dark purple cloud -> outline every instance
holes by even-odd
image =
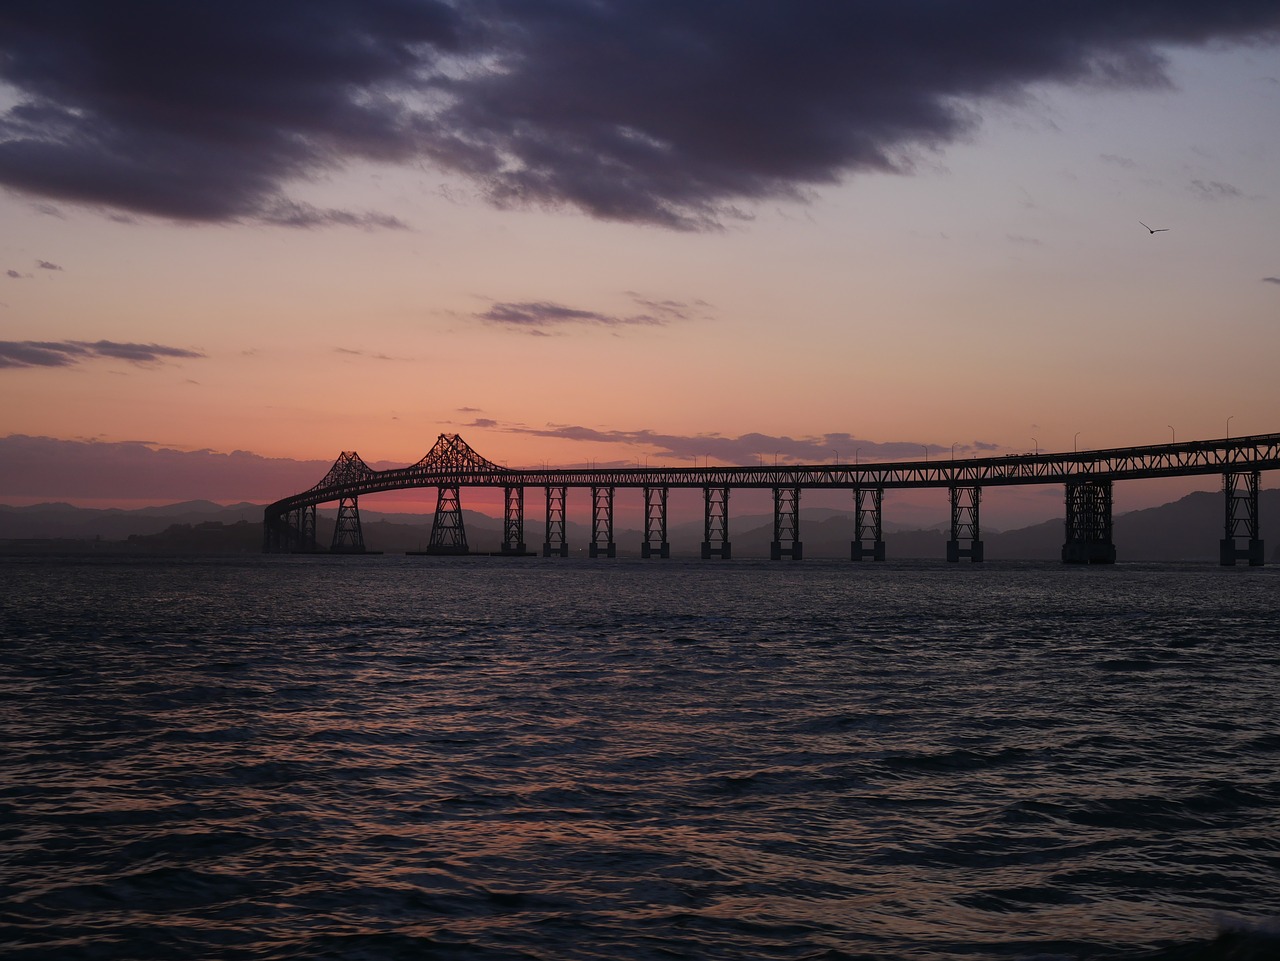
[[[918,153],[943,147],[974,130],[985,98],[1015,97],[1037,83],[1137,88],[1166,84],[1162,47],[1276,39],[1280,13],[1276,0],[1087,0],[1040,4],[1023,0],[474,0],[453,4],[440,0],[226,0],[204,4],[135,0],[9,0],[0,11],[0,79],[17,91],[19,101],[0,118],[0,183],[20,192],[122,212],[196,221],[254,220],[298,226],[399,226],[390,215],[309,208],[288,198],[288,187],[357,159],[428,162],[475,179],[494,204],[571,205],[595,217],[683,228],[708,227],[740,214],[740,204],[789,195],[863,171],[909,172]]]
[[[39,269],[55,271],[60,271],[64,269],[61,266],[45,260],[37,260],[36,262]]]
[[[248,452],[179,451],[143,442],[105,443],[13,435],[0,438],[0,498],[97,499],[153,500],[158,503],[205,499],[221,502],[239,501],[267,502],[307,488],[325,475],[330,462],[265,458]]]
[[[0,368],[69,367],[97,358],[120,359],[136,365],[156,364],[166,359],[197,359],[206,356],[196,351],[153,344],[122,343],[102,340],[95,342],[69,341],[56,342],[14,341],[0,341]]]
[[[1275,284],[1280,285],[1280,276],[1272,276],[1263,278],[1263,282]]]

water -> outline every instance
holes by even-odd
[[[0,955],[7,959],[677,959],[1273,959],[1280,956],[1280,659],[1276,569],[1122,565],[1101,570],[1053,565],[273,556],[230,559],[0,558]]]

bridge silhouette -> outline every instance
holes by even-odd
[[[1112,538],[1113,484],[1118,481],[1164,477],[1221,474],[1224,497],[1224,525],[1219,558],[1224,567],[1245,559],[1252,567],[1265,563],[1258,523],[1258,495],[1261,471],[1280,469],[1280,433],[1068,453],[1037,453],[980,458],[843,465],[675,468],[665,467],[518,470],[493,463],[477,453],[457,434],[441,434],[432,449],[414,465],[382,471],[370,469],[355,451],[342,452],[326,475],[312,488],[273,503],[264,509],[264,552],[366,552],[357,501],[363,495],[414,488],[437,488],[438,496],[429,545],[423,554],[469,554],[459,494],[464,487],[504,488],[503,554],[525,555],[525,488],[545,490],[544,556],[568,556],[565,507],[569,488],[590,489],[592,517],[590,557],[615,557],[614,502],[617,489],[643,490],[645,526],[641,557],[668,557],[667,504],[670,489],[702,489],[704,505],[703,559],[731,557],[729,501],[733,489],[772,489],[774,525],[771,558],[803,558],[799,505],[802,490],[837,489],[850,490],[856,523],[850,559],[880,561],[886,557],[882,526],[885,489],[946,488],[952,513],[946,560],[984,560],[979,514],[983,488],[1054,483],[1065,485],[1064,563],[1115,563],[1116,551]],[[327,548],[317,541],[316,510],[319,504],[338,504],[334,534]]]

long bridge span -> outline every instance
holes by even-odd
[[[356,452],[342,452],[327,474],[315,486],[264,508],[264,552],[365,552],[357,499],[362,495],[413,488],[437,488],[438,497],[427,554],[468,554],[460,497],[462,487],[503,487],[505,494],[502,554],[525,555],[525,488],[542,488],[546,497],[543,556],[568,556],[565,507],[568,488],[590,489],[592,522],[589,556],[616,557],[613,527],[615,493],[619,488],[643,490],[645,523],[641,557],[668,557],[667,502],[670,489],[701,488],[704,502],[703,558],[731,558],[729,500],[732,489],[772,489],[774,508],[773,559],[803,557],[799,511],[802,490],[811,489],[850,490],[856,520],[851,560],[885,560],[881,504],[885,489],[946,488],[952,512],[946,560],[984,560],[980,523],[981,494],[984,487],[1059,483],[1065,486],[1065,530],[1062,560],[1066,563],[1115,563],[1116,551],[1112,538],[1112,490],[1115,481],[1161,477],[1221,474],[1225,518],[1219,558],[1227,567],[1242,559],[1257,567],[1265,562],[1258,524],[1258,495],[1261,471],[1280,469],[1280,433],[1068,453],[1037,453],[980,458],[843,465],[731,467],[660,467],[518,470],[496,464],[479,455],[457,434],[441,434],[430,452],[411,466],[380,471],[370,469]],[[336,502],[338,519],[328,548],[317,541],[316,507]]]

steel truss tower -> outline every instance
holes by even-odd
[[[947,547],[947,562],[958,562],[961,557],[969,557],[972,562],[981,562],[983,558],[983,544],[980,533],[979,510],[981,495],[981,488],[976,486],[952,486],[949,488],[951,507],[951,532]],[[962,546],[962,542],[966,542],[968,546]]]
[[[592,518],[592,538],[589,547],[589,556],[593,558],[601,556],[616,557],[616,545],[614,541],[613,507],[614,497],[614,487],[593,486],[591,490],[593,507]]]
[[[565,505],[567,488],[563,486],[547,486],[546,490],[546,534],[543,547],[543,557],[555,556],[567,557],[569,552],[566,536]]]
[[[730,488],[722,486],[706,486],[704,490],[704,540],[701,545],[701,558],[710,559],[713,555],[726,559],[731,559],[731,545],[728,534],[728,505]]]
[[[1264,543],[1259,537],[1259,523],[1258,498],[1260,471],[1246,472],[1229,472],[1224,474],[1223,484],[1226,511],[1224,537],[1221,542],[1220,559],[1221,566],[1235,566],[1236,560],[1245,559],[1250,566],[1262,566],[1265,562]],[[1236,546],[1237,537],[1244,537],[1248,543],[1244,548]]]
[[[855,506],[855,538],[851,545],[851,560],[856,561],[868,560],[884,561],[886,555],[882,532],[882,518],[883,488],[856,487],[853,491]]]
[[[524,541],[524,487],[506,486],[504,490],[504,537],[500,553],[522,555],[526,553],[526,545]]]
[[[1085,480],[1065,483],[1066,514],[1065,529],[1065,542],[1060,556],[1064,563],[1093,564],[1114,564],[1117,556],[1112,533],[1113,499],[1111,480]]]
[[[641,549],[641,558],[649,558],[655,556],[662,558],[670,558],[670,547],[667,534],[667,513],[668,487],[644,486],[645,512],[645,537]]]
[[[469,553],[459,498],[459,486],[439,486],[437,506],[427,553],[443,555],[464,555]]]
[[[789,556],[794,560],[800,560],[803,555],[803,545],[799,538],[799,519],[800,487],[774,487],[773,491],[774,511],[774,536],[771,545],[771,559],[778,560],[785,556]]]
[[[354,496],[342,496],[339,501],[339,507],[331,545],[331,551],[341,553],[365,553],[366,549],[363,538],[362,529],[358,508],[358,498]]]

